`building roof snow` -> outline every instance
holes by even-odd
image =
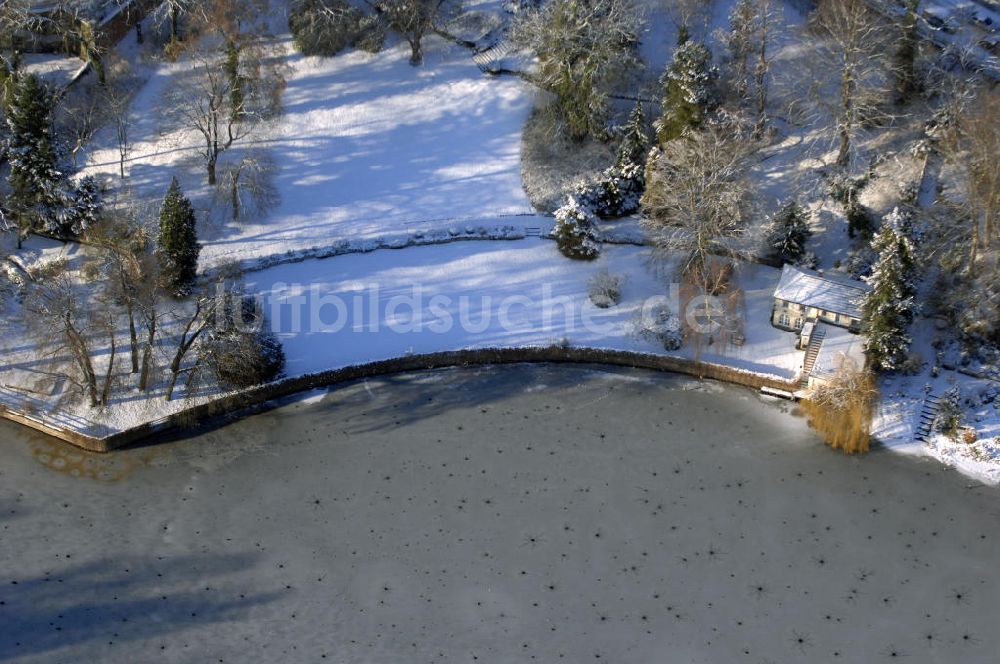
[[[838,278],[786,264],[774,293],[775,298],[861,319],[861,300],[870,288],[864,283],[844,278]]]

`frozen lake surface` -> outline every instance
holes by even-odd
[[[973,483],[936,463],[879,451],[852,459],[825,448],[788,403],[767,401],[749,390],[640,371],[543,365],[442,371],[370,380],[319,393],[189,439],[102,456],[86,454],[6,423],[0,425],[0,661],[149,662],[267,661],[300,662],[747,662],[987,662],[996,661],[1000,491]]]

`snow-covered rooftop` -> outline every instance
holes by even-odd
[[[832,326],[821,322],[816,324],[826,330],[819,352],[812,370],[812,375],[822,378],[827,378],[833,375],[840,367],[845,360],[855,367],[860,368],[865,365],[864,346],[864,337],[850,332],[843,328]]]
[[[838,278],[786,264],[783,268],[779,283],[774,293],[775,298],[858,318],[861,317],[860,300],[870,288],[864,283],[843,278]]]

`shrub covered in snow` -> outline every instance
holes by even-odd
[[[661,304],[640,312],[634,324],[636,334],[641,338],[658,344],[668,351],[680,349],[683,340],[680,319],[670,309],[667,305]]]
[[[632,163],[617,164],[602,172],[600,179],[593,189],[588,201],[596,215],[602,218],[617,218],[638,212],[645,187],[645,166]]]
[[[566,203],[555,212],[556,223],[553,233],[561,253],[569,258],[580,260],[594,260],[600,253],[600,244],[592,214],[573,197],[567,197]]]
[[[933,426],[934,430],[951,438],[957,438],[962,422],[961,393],[956,385],[942,395],[939,401],[938,413],[935,417]]]
[[[63,207],[57,216],[58,222],[57,233],[64,237],[75,237],[80,235],[87,229],[94,226],[99,221],[102,210],[102,197],[98,182],[91,176],[85,176],[79,182],[67,195]]]
[[[618,275],[613,275],[609,273],[607,269],[602,269],[591,278],[588,283],[588,294],[590,299],[594,305],[600,308],[608,308],[620,303],[621,295],[622,278]]]
[[[246,296],[226,302],[222,315],[216,319],[214,327],[203,347],[203,357],[221,385],[230,388],[244,388],[268,382],[279,376],[284,368],[285,356],[280,342],[268,326],[262,314],[258,315],[254,301]]]

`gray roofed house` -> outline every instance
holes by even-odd
[[[791,331],[800,331],[807,322],[822,322],[856,332],[860,330],[862,317],[861,302],[870,287],[862,282],[839,276],[835,277],[822,273],[786,264],[774,293],[774,302],[771,322],[775,327]]]

